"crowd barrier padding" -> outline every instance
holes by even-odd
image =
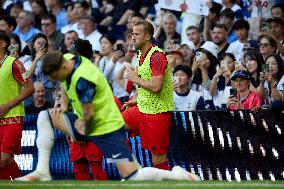
[[[284,168],[283,164],[284,150],[284,112],[275,112],[262,110],[257,112],[243,111],[203,111],[181,112],[173,112],[172,125],[170,133],[170,146],[168,155],[171,166],[180,165],[189,171],[200,175],[203,180],[261,180],[265,179],[274,180],[283,180],[284,176]],[[27,174],[35,169],[37,161],[36,134],[37,127],[36,125],[37,115],[26,115],[22,140],[22,154],[15,157],[16,161],[20,167],[23,175]],[[65,135],[61,132],[55,129],[55,141],[51,156],[50,169],[53,179],[59,180],[68,179],[74,179],[73,166],[70,162],[69,153],[69,147]],[[133,152],[142,167],[148,166],[152,166],[151,159],[151,154],[146,150],[141,149],[141,145],[139,136],[134,138],[129,138]],[[104,160],[103,165],[110,179],[120,179],[118,172],[113,164],[109,164]]]

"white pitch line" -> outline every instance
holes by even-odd
[[[189,183],[180,183],[173,184],[175,183],[161,184],[157,183],[157,184],[153,183],[149,184],[145,183],[145,184],[141,183],[137,184],[133,183],[125,184],[126,183],[116,184],[102,184],[98,183],[90,184],[77,184],[57,183],[59,184],[45,182],[41,183],[29,183],[19,182],[17,183],[0,183],[0,186],[11,186],[15,187],[32,186],[42,187],[46,186],[51,187],[70,187],[74,186],[79,187],[88,187],[86,188],[93,187],[91,188],[98,187],[117,187],[121,186],[126,187],[133,187],[148,188],[163,187],[167,187],[169,186],[177,188],[180,187],[191,187],[206,188],[210,187],[211,188],[217,188],[215,187],[221,188],[228,187],[226,188],[237,187],[243,187],[248,188],[252,187],[267,188],[284,188],[284,184],[279,184],[259,183],[225,183],[227,184],[215,183],[217,184],[212,183],[202,184],[203,183],[198,184],[198,183],[193,184]]]

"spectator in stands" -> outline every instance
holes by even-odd
[[[47,8],[49,9],[54,16],[56,16],[56,20],[58,20],[58,22],[56,22],[56,29],[59,30],[64,26],[66,26],[68,24],[68,20],[67,16],[66,11],[63,6],[63,2],[60,0],[47,0],[46,3]]]
[[[211,81],[210,89],[209,91],[211,96],[213,96],[213,100],[214,104],[217,109],[222,108],[226,108],[226,106],[227,100],[230,94],[231,84],[230,78],[232,73],[234,73],[235,67],[235,60],[236,62],[234,55],[230,53],[225,53],[221,61],[220,66],[216,73],[213,77]]]
[[[152,161],[155,167],[167,170],[171,170],[168,164],[167,154],[169,145],[169,133],[171,118],[171,112],[173,109],[173,90],[170,70],[165,55],[159,47],[153,45],[151,41],[154,31],[153,25],[146,21],[140,21],[133,28],[133,33],[132,37],[135,46],[139,51],[137,58],[137,63],[136,70],[129,66],[126,70],[124,76],[138,86],[137,98],[133,98],[124,105],[129,109],[123,112],[123,116],[126,123],[126,129],[134,136],[140,133],[142,147],[149,150],[152,155]]]
[[[136,165],[125,141],[125,136],[123,132],[124,122],[120,112],[116,105],[110,88],[107,81],[96,66],[91,63],[88,59],[83,59],[77,56],[69,54],[64,55],[58,51],[54,52],[48,52],[43,59],[43,72],[50,78],[54,80],[61,80],[65,94],[62,92],[62,98],[66,104],[67,99],[72,99],[71,103],[75,113],[66,113],[62,107],[56,107],[39,113],[37,124],[39,125],[37,143],[39,156],[42,167],[37,166],[37,170],[26,176],[16,179],[22,181],[43,180],[50,180],[49,165],[49,160],[54,138],[53,128],[57,128],[63,131],[75,140],[90,140],[97,145],[104,153],[107,159],[115,163],[122,177],[128,180],[160,180],[164,179],[173,180],[199,180],[199,177],[186,171],[178,166],[173,168],[172,171],[167,171],[149,167],[140,169]],[[67,84],[66,79],[70,77],[78,79],[72,79],[71,83]]]
[[[174,14],[169,12],[170,13],[167,13],[163,16],[161,26],[157,26],[161,29],[157,29],[160,30],[160,34],[156,36],[157,41],[157,45],[161,48],[164,48],[164,42],[167,41],[175,41],[174,44],[180,44],[181,40],[181,35],[176,32],[177,18]]]
[[[179,65],[184,64],[184,60],[183,55],[180,51],[172,51],[167,55],[167,59],[171,69],[172,72],[176,66]]]
[[[20,154],[21,148],[21,141],[24,117],[24,105],[23,100],[29,96],[34,92],[34,88],[30,79],[24,67],[21,62],[14,57],[8,55],[8,49],[10,42],[9,37],[5,31],[0,31],[0,44],[1,42],[0,51],[0,83],[1,81],[0,89],[1,93],[0,100],[0,147],[1,145],[0,154],[0,179],[13,179],[20,176],[20,171],[18,166],[14,159],[14,154]]]
[[[11,34],[10,37],[10,46],[8,47],[9,55],[15,57],[17,59],[19,59],[21,56],[21,42],[19,38],[16,34]],[[25,67],[26,70],[29,70],[27,69],[29,68]],[[23,65],[25,66],[24,63]]]
[[[10,16],[16,19],[18,18],[20,13],[24,10],[23,8],[23,4],[21,2],[18,2],[11,4],[10,15]]]
[[[211,80],[215,74],[216,72],[216,67],[220,64],[217,58],[217,54],[219,50],[219,48],[216,44],[211,41],[206,41],[197,51],[194,58],[192,67],[193,77],[192,83],[191,85],[191,89],[202,93],[205,101],[206,107],[208,109],[214,109],[213,99],[209,92]]]
[[[128,29],[132,29],[133,28],[133,24],[134,25],[138,22],[145,19],[145,18],[140,12],[136,12],[134,13],[133,14],[133,15],[129,17],[128,21],[127,26]]]
[[[12,33],[17,26],[17,22],[16,22],[15,18],[14,18],[10,16],[3,16],[1,17],[0,18],[0,30],[1,30],[5,31],[9,36]]]
[[[33,103],[27,106],[25,106],[25,113],[28,114],[39,114],[39,112],[43,110],[48,110],[46,109],[50,108],[54,106],[49,102],[47,100],[45,94],[45,88],[43,82],[39,81],[37,81],[33,83],[35,91],[34,90],[33,99]]]
[[[228,30],[226,26],[223,24],[215,24],[211,32],[211,38],[214,43],[219,46],[220,51],[219,51],[218,55],[218,59],[221,60],[221,59],[224,55],[230,44],[227,41],[228,34]]]
[[[271,16],[273,17],[277,17],[282,19],[284,23],[284,5],[282,4],[276,4],[272,6],[271,9]]]
[[[220,20],[220,12],[222,8],[222,5],[213,1],[212,2],[209,6],[209,12],[208,16],[206,16],[200,21],[199,28],[201,33],[203,33],[203,39],[206,41],[211,40],[213,41],[211,34],[210,36],[210,31]]]
[[[97,25],[94,17],[92,16],[85,16],[80,19],[79,26],[82,31],[83,35],[79,35],[79,38],[89,40],[89,41],[92,45],[93,52],[94,51],[100,51],[100,45],[99,47],[100,41],[100,39],[102,35],[97,29]]]
[[[173,73],[174,78],[173,82],[174,92],[174,110],[177,111],[187,111],[200,110],[204,110],[205,108],[204,100],[200,93],[189,89],[189,84],[191,83],[192,73],[192,72],[189,66],[185,65],[179,65],[174,68]]]
[[[250,109],[257,108],[261,106],[262,106],[262,100],[260,96],[257,92],[254,92],[249,89],[250,81],[250,73],[244,70],[239,70],[235,72],[231,78],[231,79],[233,83],[233,88],[235,88],[237,92],[236,96],[230,96],[228,99],[227,103],[227,107],[231,110],[246,109]]]
[[[48,39],[48,40],[52,41],[54,45],[54,49],[56,50],[60,49],[58,48],[63,45],[64,36],[61,32],[56,30],[56,18],[54,15],[50,14],[43,16],[41,20],[41,27],[42,33],[46,35]]]
[[[186,30],[187,39],[190,41],[192,41],[194,43],[195,49],[199,49],[200,47],[204,42],[202,39],[202,36],[200,32],[198,27],[194,26],[189,26]]]
[[[250,26],[248,22],[244,20],[237,20],[234,24],[233,29],[236,33],[238,39],[232,43],[231,43],[226,52],[231,53],[235,56],[236,60],[238,60],[242,59],[243,55],[243,52],[244,44],[248,42],[248,36],[250,28]]]
[[[103,35],[100,39],[100,43],[101,49],[100,53],[102,57],[101,58],[96,64],[97,64],[99,68],[103,73],[106,77],[109,82],[111,81],[110,76],[113,70],[114,64],[116,63],[113,63],[114,53],[115,44],[116,40],[112,35],[106,34],[107,35]],[[117,61],[117,58],[116,59]]]
[[[34,19],[33,15],[31,12],[27,11],[22,11],[17,19],[17,26],[13,33],[17,34],[20,38],[20,39],[27,43],[31,43],[32,41],[32,40],[36,34],[40,33],[40,30],[37,29],[33,27]]]
[[[258,87],[260,83],[260,82],[259,78],[262,67],[263,63],[264,65],[264,61],[262,57],[262,56],[258,50],[247,50],[243,57],[245,65],[245,66],[247,69],[247,70],[251,75],[251,79],[250,90],[255,91]]]
[[[235,15],[234,17],[234,13],[231,9],[227,9],[227,8],[223,10],[222,10],[220,14],[221,15],[220,19],[220,23],[225,25],[227,27],[228,31],[228,43],[231,43],[237,40],[237,38],[236,34],[233,29],[234,21]]]
[[[267,57],[267,58],[265,62],[268,66],[268,70],[263,70],[260,75],[260,81],[261,79],[260,86],[260,95],[264,97],[265,101],[265,106],[266,106],[270,107],[274,100],[275,101],[283,101],[284,99],[284,83],[283,68],[282,61],[280,56],[276,54],[272,54]]]
[[[48,14],[47,8],[45,4],[44,0],[33,0],[31,5],[33,14],[34,14],[34,25],[37,29],[41,29],[41,20],[43,16]]]
[[[30,55],[27,54],[30,54],[30,50],[28,46],[26,45],[24,49],[22,51],[22,44],[20,38],[15,34],[10,34],[10,45],[8,49],[11,56],[13,56],[21,61],[27,71],[29,71],[29,70],[31,66]]]
[[[227,9],[225,8],[230,9],[234,12],[239,11],[237,10],[241,10],[241,7],[237,4],[235,0],[222,0],[222,4],[223,6],[222,10]]]
[[[185,42],[182,42],[178,50],[178,51],[182,53],[183,59],[183,64],[185,64],[191,67],[192,63],[192,58],[193,60],[195,47],[193,43],[194,42],[188,41]]]
[[[273,17],[267,20],[267,21],[270,25],[270,29],[269,31],[275,39],[276,39],[278,52],[279,52],[283,60],[284,60],[284,27],[284,20],[280,19],[282,18],[275,17]]]
[[[39,80],[43,82],[45,87],[46,93],[46,97],[48,101],[52,103],[54,102],[53,97],[53,92],[56,85],[56,82],[50,81],[47,77],[47,76],[43,74],[41,68],[42,62],[42,58],[44,54],[48,51],[48,42],[47,38],[44,34],[40,33],[33,38],[31,46],[32,46],[31,53],[32,60],[32,65],[29,71],[32,76],[33,81],[37,81]]]
[[[62,53],[66,53],[71,52],[74,48],[74,44],[77,39],[78,39],[78,35],[76,31],[72,30],[68,31],[66,34],[65,32],[64,39],[64,43],[60,50]]]
[[[272,37],[268,35],[264,35],[266,34],[262,35],[261,35],[258,40],[259,44],[259,48],[260,52],[262,55],[264,60],[266,60],[266,58],[270,55],[274,53],[276,53],[277,49],[277,44],[276,40]]]
[[[73,4],[69,4],[68,9],[72,8],[72,13],[69,14],[70,24],[66,25],[65,26],[61,28],[61,32],[64,34],[68,31],[73,30],[77,32],[79,36],[83,35],[82,31],[79,26],[79,22],[81,18],[86,16],[89,15],[90,15],[90,6],[88,2],[86,1],[77,1]]]

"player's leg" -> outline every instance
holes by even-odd
[[[55,109],[48,109],[50,110],[45,110],[40,112],[38,116],[37,122],[38,136],[36,142],[38,150],[38,161],[37,165],[36,170],[25,176],[17,178],[14,180],[23,181],[34,181],[38,180],[43,181],[47,181],[52,179],[50,174],[49,165],[51,151],[54,143],[54,132],[53,128],[57,128],[65,133],[68,133],[68,130],[66,126],[66,121],[63,115],[65,114],[61,113],[55,115],[53,111]]]
[[[191,174],[185,170],[179,167],[172,170],[174,171],[163,170],[155,168],[150,167],[138,169],[137,163],[135,163],[127,145],[124,139],[125,138],[124,134],[124,130],[120,129],[120,130],[101,136],[97,137],[98,136],[90,137],[90,138],[104,153],[107,158],[107,161],[116,163],[116,165],[119,171],[121,176],[125,179],[130,180],[198,180],[198,177],[191,177],[190,178]]]
[[[1,154],[0,159],[0,179],[13,179],[20,176],[20,170],[17,164],[14,159],[14,154],[19,154],[21,149],[21,141],[23,125],[23,120],[19,120],[20,122],[16,124],[8,125],[4,125],[0,126],[0,150]]]
[[[94,178],[94,180],[108,180],[108,177],[102,165],[103,157],[103,153],[99,147],[91,141],[87,141],[85,146],[84,147],[84,155],[85,157],[88,161],[89,166]]]
[[[167,155],[169,147],[170,136],[171,116],[172,118],[171,112],[165,112],[167,113],[151,114],[146,114],[140,113],[140,126],[139,124],[141,143],[142,147],[150,151],[152,155],[152,162],[154,166],[155,167],[161,169],[167,170],[171,170],[168,160]]]
[[[74,172],[76,180],[89,180],[91,179],[90,174],[88,168],[88,163],[87,159],[83,158],[80,159],[75,161],[74,161],[73,165],[74,169]]]

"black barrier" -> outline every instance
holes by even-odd
[[[284,174],[283,160],[284,154],[284,139],[283,135],[284,123],[284,117],[282,112],[260,111],[256,112],[244,111],[195,111],[193,112],[173,112],[173,118],[170,136],[171,139],[169,153],[170,166],[180,165],[190,171],[199,175],[205,180],[252,180],[256,179],[283,180]],[[50,164],[50,168],[53,179],[74,179],[73,167],[69,158],[69,148],[64,134],[55,129],[55,144],[52,151]],[[23,154],[16,156],[16,160],[20,167],[23,175],[28,173],[35,169],[37,158],[37,149],[35,145],[36,133],[36,120],[37,116],[31,115],[25,116],[25,123],[22,141]],[[141,166],[152,166],[150,153],[146,150],[141,150],[140,137],[130,138],[130,140],[133,152]],[[107,164],[104,159],[103,165],[110,179],[119,179],[118,172],[113,164]]]

